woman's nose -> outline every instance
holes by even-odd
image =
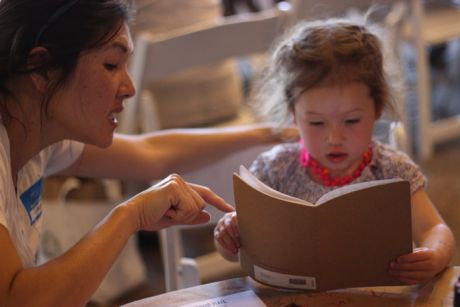
[[[132,97],[135,95],[136,91],[136,89],[132,79],[129,73],[127,72],[123,81],[121,90],[122,92],[123,97],[128,98]]]

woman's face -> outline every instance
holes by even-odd
[[[341,176],[350,175],[362,161],[362,156],[371,142],[376,115],[374,102],[369,93],[369,88],[364,83],[354,82],[344,84],[316,87],[302,93],[297,99],[294,106],[294,119],[300,130],[305,146],[313,157],[329,170],[333,176]]]
[[[80,56],[75,71],[66,84],[53,98],[49,107],[50,120],[53,127],[64,133],[58,137],[75,140],[101,147],[107,147],[112,143],[114,130],[117,126],[117,116],[123,109],[123,100],[135,95],[135,89],[128,72],[128,60],[133,51],[133,43],[128,27],[125,23],[112,40],[100,48],[83,52]]]

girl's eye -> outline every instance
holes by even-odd
[[[310,120],[309,125],[314,126],[320,126],[324,125],[324,122],[318,121],[311,121]]]
[[[117,65],[115,64],[105,63],[104,65],[107,70],[112,71],[116,69],[117,67]]]
[[[360,122],[360,119],[358,118],[354,118],[356,119],[348,119],[344,122],[347,124],[356,124]]]

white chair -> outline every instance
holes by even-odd
[[[423,160],[427,160],[433,156],[434,146],[448,140],[460,138],[460,116],[432,121],[431,83],[430,76],[430,70],[428,58],[428,47],[441,43],[445,43],[452,39],[460,37],[460,10],[450,5],[444,4],[436,7],[428,6],[424,6],[423,0],[410,0],[412,16],[411,24],[403,29],[404,38],[411,39],[416,51],[417,81],[418,111],[418,128],[414,133],[417,143],[417,156]],[[444,2],[442,1],[432,1],[435,2]]]
[[[252,54],[266,51],[283,28],[287,13],[277,9],[225,18],[215,25],[206,25],[189,28],[186,32],[170,33],[166,36],[159,37],[146,33],[139,34],[135,39],[135,50],[130,69],[138,93],[127,104],[120,122],[120,131],[127,133],[136,133],[141,122],[141,131],[150,131],[159,129],[160,120],[155,109],[155,94],[145,90],[148,82],[193,67],[212,64],[229,58],[242,57]],[[212,274],[226,267],[229,263],[222,260],[214,254],[204,256],[199,259],[184,259],[182,249],[181,230],[187,226],[177,226],[160,231],[160,241],[165,271],[166,289],[168,291],[200,284],[204,274]],[[185,179],[194,182],[208,186],[229,202],[233,203],[232,180],[232,172],[237,171],[240,164],[248,165],[264,147],[249,149],[212,164],[195,172],[184,174]],[[210,223],[215,223],[221,214],[213,211],[213,218]]]
[[[120,131],[127,132],[132,132],[136,130],[136,124],[140,108],[146,108],[149,120],[142,121],[148,125],[143,130],[158,130],[161,119],[156,116],[154,93],[143,91],[148,83],[166,76],[195,67],[213,64],[226,59],[245,56],[254,53],[265,51],[279,33],[287,19],[287,12],[274,9],[257,13],[240,15],[233,17],[222,18],[220,23],[214,25],[206,24],[188,28],[186,31],[170,32],[166,35],[160,36],[147,32],[138,34],[135,39],[135,52],[131,62],[130,71],[137,90],[136,95],[128,101],[120,123]],[[144,99],[140,98],[144,95]]]

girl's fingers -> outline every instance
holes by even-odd
[[[238,232],[232,227],[232,217],[233,213],[226,213],[219,221],[215,228],[214,235],[215,239],[218,241],[221,246],[233,253],[237,253],[238,249],[240,245],[238,236]]]
[[[235,222],[237,220],[232,217],[224,220],[225,231],[227,232],[234,242],[235,246],[240,247],[239,234],[238,228]]]
[[[237,248],[235,245],[233,240],[230,236],[226,235],[224,230],[217,230],[218,233],[217,234],[216,238],[220,245],[224,248],[232,252],[232,253],[236,253],[237,252]]]

